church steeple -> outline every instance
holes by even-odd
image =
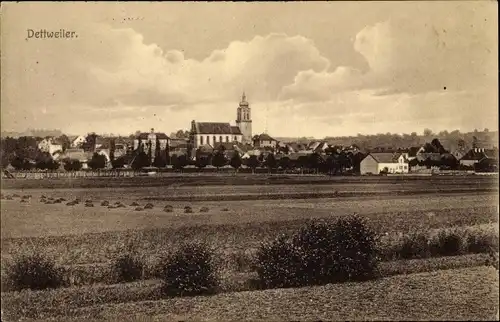
[[[247,101],[244,90],[242,95],[241,100],[237,109],[237,115],[236,124],[240,130],[243,135],[243,140],[246,144],[247,142],[251,143],[252,132],[252,128],[251,123],[252,123],[251,116],[251,110]]]

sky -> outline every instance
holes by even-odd
[[[252,109],[253,132],[282,137],[312,136],[317,137],[385,133],[422,133],[426,127],[436,131],[458,129],[462,131],[498,127],[498,88],[497,1],[457,1],[419,2],[242,2],[207,3],[199,2],[147,3],[2,3],[1,48],[1,131],[23,131],[28,128],[59,129],[68,134],[102,133],[128,134],[153,129],[169,134],[180,129],[189,129],[191,120],[210,122],[235,122],[237,106],[244,91]],[[77,39],[28,39],[28,30],[74,31]]]

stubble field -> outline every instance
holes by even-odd
[[[75,274],[84,275],[83,286],[74,285],[63,291],[74,295],[86,288],[99,289],[107,265],[126,250],[131,247],[152,265],[184,240],[206,239],[225,260],[224,274],[229,291],[248,289],[243,281],[253,274],[248,268],[238,269],[232,255],[251,252],[264,240],[274,238],[278,233],[294,231],[308,221],[319,218],[329,220],[345,215],[356,213],[367,218],[370,225],[387,239],[416,231],[431,233],[437,230],[456,228],[487,230],[498,235],[498,188],[495,180],[488,178],[427,179],[417,180],[386,179],[380,182],[310,182],[292,185],[263,182],[257,185],[193,185],[192,181],[184,185],[176,183],[163,186],[39,189],[14,186],[1,190],[4,195],[31,195],[29,202],[20,202],[19,198],[1,201],[2,264],[9,261],[17,254],[25,252],[40,252],[49,256]],[[382,310],[377,298],[364,299],[372,308],[372,312],[368,307],[356,314],[340,310],[334,315],[328,307],[338,300],[342,302],[379,286],[364,283],[359,286],[346,285],[318,288],[277,291],[258,291],[224,294],[213,297],[188,300],[160,300],[149,295],[133,297],[121,295],[128,284],[114,285],[113,301],[95,304],[91,310],[77,300],[73,310],[77,316],[91,316],[89,312],[99,312],[96,318],[126,317],[131,310],[161,319],[179,318],[200,319],[221,318],[224,299],[238,299],[248,293],[248,303],[272,302],[278,311],[241,313],[244,319],[291,318],[283,315],[300,300],[308,291],[315,302],[310,306],[318,311],[316,318],[359,319],[364,315],[375,319],[396,318],[405,312],[391,309],[391,304]],[[386,276],[404,273],[408,274],[373,283],[389,283],[387,287],[403,287],[409,295],[412,291],[400,285],[402,280],[409,281],[415,278],[420,281],[433,278],[412,273],[431,271],[439,272],[444,268],[463,269],[448,273],[469,276],[468,268],[487,272],[487,268],[475,268],[487,263],[487,255],[472,254],[451,258],[422,260],[411,264],[407,261],[386,264]],[[49,295],[52,291],[2,292],[2,300],[7,300],[13,309],[27,305],[28,298]],[[163,310],[169,301],[194,301],[190,308],[178,313]],[[485,279],[476,291],[489,302],[495,294],[487,286],[499,280]],[[441,294],[424,296],[415,304],[413,317],[433,317],[417,313],[420,301],[435,301]],[[25,316],[35,318],[52,314],[40,307],[39,311],[31,309]],[[39,201],[42,194],[48,198],[65,198],[63,203],[47,204]],[[100,205],[102,201],[123,203],[125,208],[110,208]],[[225,314],[236,314],[240,304],[228,305]],[[153,205],[152,209],[135,210],[137,206],[130,206],[134,201],[142,207],[148,203]],[[325,293],[332,299],[323,303],[314,298]],[[305,311],[303,316],[297,310],[296,319],[315,318]],[[67,207],[66,202],[77,198],[83,201],[79,204]],[[191,206],[194,213],[184,213],[184,206]],[[92,200],[93,207],[84,207],[85,200]],[[173,212],[164,212],[165,205],[173,206]],[[451,281],[448,277],[443,279],[444,286]],[[60,316],[66,314],[58,311],[51,315]],[[155,300],[151,303],[136,302],[142,300]],[[449,315],[444,311],[437,318]],[[207,212],[200,212],[202,207],[208,208]],[[456,316],[468,316],[461,313],[457,311]],[[366,286],[365,291],[356,290]],[[459,305],[451,302],[445,305]],[[3,306],[4,312],[10,308]]]

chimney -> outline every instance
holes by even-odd
[[[151,133],[154,133],[154,128],[151,128]]]

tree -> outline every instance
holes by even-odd
[[[176,155],[172,156],[172,165],[174,169],[177,169],[182,170],[186,165],[187,167],[188,161],[187,156],[183,154],[182,154],[178,156]]]
[[[112,138],[110,141],[110,153],[109,158],[110,156],[110,161],[113,162],[114,160],[114,155],[116,147],[116,142],[115,138]]]
[[[32,164],[26,159],[22,157],[18,156],[17,156],[11,161],[11,165],[17,170],[28,170],[32,169]]]
[[[317,173],[321,163],[321,161],[322,161],[320,156],[318,153],[314,152],[315,153],[310,154],[308,158],[308,168],[315,170]]]
[[[98,137],[96,133],[92,132],[87,135],[86,140],[83,144],[83,147],[84,151],[88,152],[91,151],[95,151],[95,149],[97,141],[97,137]]]
[[[70,148],[71,144],[71,143],[69,139],[66,135],[62,134],[59,138],[60,141],[62,146],[62,150],[63,152]]]
[[[278,163],[279,167],[280,167],[285,171],[289,169],[291,165],[290,159],[287,157],[283,157],[279,159]]]
[[[432,135],[433,133],[431,129],[425,128],[427,129],[424,129],[423,135],[426,137],[428,137]]]
[[[170,148],[168,144],[166,145],[168,146],[166,146],[164,154],[165,154],[165,165],[170,165],[171,163],[170,152]]]
[[[162,168],[166,167],[167,163],[165,154],[161,152],[160,142],[158,137],[156,140],[155,158],[153,164],[153,166],[160,168]]]
[[[466,143],[464,139],[459,139],[457,144],[460,151],[461,150],[465,150],[466,148]]]
[[[111,161],[111,162],[113,169],[117,169],[122,168],[125,166],[125,157],[123,156],[120,157],[115,159]]]
[[[106,166],[106,158],[104,155],[96,153],[94,153],[91,159],[88,163],[88,166],[92,169],[94,170],[99,169],[104,169]]]
[[[230,161],[230,164],[235,170],[236,171],[241,167],[242,163],[241,157],[237,151],[234,151],[234,153]]]
[[[82,165],[80,161],[75,159],[66,159],[64,162],[64,169],[67,171],[77,171],[81,169],[82,167]]]
[[[148,157],[146,153],[142,151],[137,154],[133,160],[132,163],[131,167],[135,170],[138,170],[144,167],[145,167],[149,166],[148,159]]]
[[[146,165],[147,167],[151,166],[152,160],[152,142],[150,141],[148,141],[147,158],[147,165]]]
[[[226,166],[226,159],[223,151],[221,150],[223,149],[218,149],[215,153],[212,158],[212,165],[216,167],[219,171],[219,168],[224,166],[225,164]]]
[[[479,142],[478,138],[475,136],[473,136],[472,141],[472,148],[478,148]],[[475,131],[477,131],[476,129]]]
[[[265,160],[265,164],[270,172],[274,169],[276,168],[276,164],[277,164],[276,160],[273,154],[271,153],[269,153]]]
[[[302,155],[298,157],[295,163],[297,164],[295,165],[301,169],[301,173],[303,173],[303,169],[307,167],[308,167],[309,163],[308,157],[304,155]]]
[[[196,157],[195,166],[199,169],[205,168],[209,163],[208,157],[204,155],[200,155]]]
[[[252,173],[255,173],[255,169],[260,165],[260,163],[256,155],[251,155],[248,160],[246,165],[252,169]]]

